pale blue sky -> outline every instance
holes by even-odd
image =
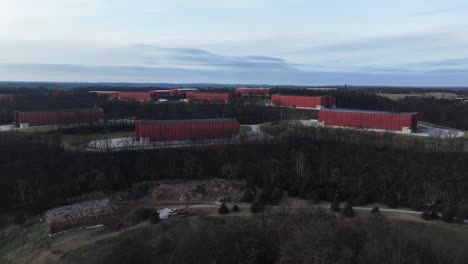
[[[282,0],[238,0],[234,1],[212,0],[183,1],[141,0],[0,0],[0,80],[49,81],[171,82],[252,83],[321,85],[328,84],[427,85],[468,86],[468,2],[459,0],[405,0],[382,1],[370,0]]]

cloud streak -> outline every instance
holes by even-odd
[[[291,69],[295,68],[295,65],[281,58],[265,56],[230,56],[213,53],[205,50],[193,48],[162,48],[141,44],[131,45],[131,48],[135,48],[144,54],[144,60],[147,65],[156,66],[160,65],[162,63],[168,65],[179,67],[192,67],[196,66],[205,68],[208,67],[216,68],[239,69],[245,68],[252,69],[266,69],[270,70]]]

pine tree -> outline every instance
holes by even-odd
[[[343,213],[344,216],[349,218],[353,218],[356,214],[355,210],[353,208],[351,203],[347,202],[344,208],[342,213]]]
[[[156,224],[160,222],[161,221],[160,217],[159,212],[156,211],[152,213],[149,217],[149,219],[148,217],[150,223],[152,224]]]
[[[224,215],[229,213],[229,210],[226,204],[224,203],[222,203],[218,210],[218,213]]]
[[[232,209],[233,212],[239,212],[240,210],[238,205],[234,205]]]

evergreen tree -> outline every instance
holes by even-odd
[[[232,209],[233,212],[239,212],[240,210],[238,205],[234,205]]]
[[[153,212],[151,215],[150,215],[148,219],[151,224],[156,224],[160,222],[161,221],[160,216],[158,211]]]
[[[222,215],[228,214],[229,212],[229,210],[226,204],[224,203],[222,203],[218,210],[218,213]]]
[[[353,208],[351,203],[347,202],[342,212],[345,217],[352,218],[356,215],[355,210]]]

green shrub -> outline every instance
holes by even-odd
[[[379,207],[376,206],[372,208],[371,213],[374,214],[380,214],[380,210]]]

